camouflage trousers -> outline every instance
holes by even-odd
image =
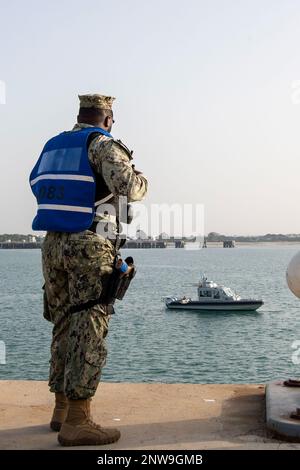
[[[90,231],[76,233],[68,233],[48,232],[42,247],[42,261],[45,284],[44,307],[44,316],[54,324],[52,337],[49,386],[51,392],[63,392],[71,399],[86,399],[91,397],[95,394],[106,359],[107,353],[105,342],[110,316],[105,305],[98,304],[90,308],[73,313],[69,312],[70,307],[83,304],[99,297],[111,273],[115,252],[114,248],[110,241],[102,238]]]

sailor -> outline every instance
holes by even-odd
[[[42,250],[42,261],[45,284],[45,315],[54,324],[51,351],[49,387],[51,392],[55,393],[56,402],[50,425],[53,430],[59,431],[58,440],[62,446],[110,444],[120,438],[120,430],[101,427],[93,422],[90,415],[90,402],[96,391],[107,354],[105,343],[111,311],[109,305],[98,303],[109,279],[120,243],[117,236],[118,226],[119,197],[127,198],[128,202],[142,200],[147,192],[147,178],[133,167],[131,153],[124,144],[114,139],[110,133],[114,121],[112,107],[115,98],[98,94],[79,95],[80,106],[77,123],[71,131],[63,133],[48,141],[31,175],[31,186],[38,202],[38,212],[33,224],[34,229],[47,231]]]

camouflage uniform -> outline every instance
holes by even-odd
[[[70,306],[83,304],[90,300],[99,298],[102,291],[112,270],[113,261],[116,254],[114,244],[109,240],[89,230],[78,233],[47,232],[42,249],[42,259],[45,282],[45,301],[44,316],[54,324],[51,353],[49,386],[52,392],[64,392],[69,399],[87,399],[94,395],[99,382],[102,368],[105,364],[107,352],[105,342],[110,316],[105,305],[99,304],[87,309],[74,313],[69,313]],[[94,138],[89,148],[88,156],[95,175],[101,174],[114,197],[109,202],[117,208],[119,196],[127,196],[129,202],[141,200],[147,192],[147,181],[144,176],[135,174],[130,161],[130,155],[122,145],[111,138],[104,136]],[[86,124],[78,124],[73,128],[74,132],[84,127],[93,127]],[[101,216],[97,216],[97,221],[101,221]]]

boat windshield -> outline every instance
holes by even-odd
[[[202,297],[212,297],[212,292],[209,290],[200,290],[199,292],[199,296]]]
[[[235,295],[233,291],[229,288],[225,287],[227,288],[224,288],[223,290],[228,297],[235,297]]]

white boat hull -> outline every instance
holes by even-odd
[[[166,307],[169,309],[177,309],[203,311],[254,311],[263,305],[263,301],[241,302],[238,301],[234,302],[230,302],[226,303],[222,302],[218,303],[214,302],[210,304],[208,303],[202,304],[199,302],[194,301],[187,303],[182,304],[177,301],[172,301],[170,302],[166,302]]]

